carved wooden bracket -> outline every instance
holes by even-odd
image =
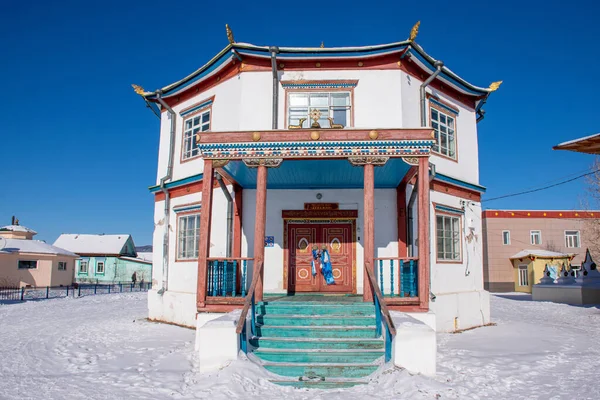
[[[283,161],[283,158],[244,158],[243,161],[245,165],[249,168],[256,168],[261,165],[270,168],[276,168],[280,166]]]
[[[385,165],[389,158],[384,156],[357,156],[353,157],[348,157],[348,161],[354,166],[363,166],[367,164],[371,164],[377,166],[381,166]]]
[[[229,160],[225,159],[221,159],[217,160],[213,160],[212,162],[213,164],[213,168],[221,168],[228,164],[229,162]]]
[[[403,161],[412,166],[417,166],[419,163],[419,158],[417,157],[401,157]]]

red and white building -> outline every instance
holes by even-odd
[[[415,41],[416,31],[406,41],[365,47],[301,48],[262,46],[235,42],[230,35],[230,44],[198,70],[179,81],[152,92],[135,85],[135,89],[160,117],[160,144],[156,185],[150,189],[155,195],[153,289],[149,294],[149,318],[193,327],[242,306],[257,262],[264,263],[264,272],[256,289],[257,300],[269,295],[305,292],[327,292],[362,295],[365,301],[372,301],[372,289],[364,268],[373,269],[389,309],[409,312],[438,331],[452,331],[489,323],[489,297],[483,286],[482,239],[479,168],[477,124],[483,117],[482,107],[500,82],[485,88],[470,84],[424,51]],[[332,257],[335,285],[328,286],[310,273],[312,246],[327,247]]]

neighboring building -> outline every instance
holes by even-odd
[[[42,241],[32,239],[36,232],[19,224],[13,217],[13,224],[6,226],[0,227],[0,287],[11,287],[34,286],[40,287],[51,286],[66,286],[72,284],[75,262],[79,256],[62,248],[50,245]]]
[[[483,214],[483,257],[485,288],[493,292],[508,292],[517,290],[518,283],[515,282],[515,267],[510,258],[524,250],[543,250],[566,254],[576,254],[571,263],[574,267],[581,265],[585,256],[585,251],[591,244],[586,235],[587,224],[594,224],[600,217],[600,211],[520,210],[485,210]],[[528,286],[539,282],[537,274],[534,282],[528,282]]]
[[[544,276],[544,271],[547,269],[553,279],[557,279],[561,270],[570,264],[573,254],[568,254],[545,250],[530,250],[524,250],[510,257],[513,268],[513,273],[514,291],[519,292],[531,293],[533,285],[539,283]]]
[[[81,256],[77,261],[75,272],[75,282],[127,282],[131,281],[133,273],[136,273],[137,281],[150,281],[152,272],[152,261],[147,259],[138,257],[132,237],[127,235],[81,234],[63,234],[55,241],[54,246],[63,247]]]

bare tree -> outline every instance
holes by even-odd
[[[587,186],[585,198],[581,199],[582,209],[591,212],[600,209],[600,158],[597,157],[593,162],[591,170],[592,174],[586,177]],[[600,254],[600,219],[592,218],[582,218],[582,230],[581,235],[585,240],[589,249],[592,254]]]

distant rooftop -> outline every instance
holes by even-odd
[[[29,233],[33,234],[33,235],[37,234],[37,232],[31,229],[21,225],[6,225],[8,226],[4,226],[0,227],[0,231],[22,232]]]
[[[38,240],[14,239],[0,239],[0,254],[27,253],[40,254],[61,255],[74,257],[78,257],[78,255],[62,248],[57,247]]]
[[[106,235],[102,234],[61,234],[58,239],[54,242],[54,245],[63,248],[81,255],[91,254],[106,255],[117,255],[121,253],[125,245],[131,236],[127,234]]]
[[[519,259],[526,258],[532,256],[542,258],[567,258],[572,257],[576,253],[561,253],[552,251],[536,249],[530,249],[526,250],[523,250],[510,257],[510,259]]]
[[[552,148],[555,150],[566,150],[583,153],[600,155],[600,133],[564,142],[557,145]]]

